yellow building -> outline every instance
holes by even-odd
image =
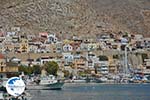
[[[52,53],[56,53],[56,45],[54,44],[50,44],[48,47],[50,52]]]
[[[18,72],[18,64],[10,62],[6,62],[6,60],[4,56],[5,55],[0,54],[0,77],[6,76],[7,77],[14,75],[13,74]]]
[[[28,41],[26,38],[21,38],[20,49],[19,51],[21,52],[28,53],[29,52],[29,48]]]
[[[93,50],[97,49],[99,44],[94,42],[92,43],[90,43],[86,46],[88,46],[88,50]]]
[[[109,58],[109,73],[113,73],[113,74],[117,73],[117,60],[115,58],[114,60],[112,56],[107,57]]]
[[[86,62],[86,58],[82,57],[79,59],[75,59],[73,63],[74,63],[74,67],[80,70],[84,70],[87,69]]]
[[[6,72],[6,61],[4,55],[0,54],[0,74],[2,72]]]
[[[6,72],[9,73],[9,72],[13,73],[18,72],[18,64],[16,63],[11,62],[7,62],[6,65]]]

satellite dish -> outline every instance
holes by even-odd
[[[8,80],[6,83],[6,89],[9,94],[15,97],[18,97],[19,96],[24,92],[25,88],[25,84],[23,80],[21,78],[17,77],[13,77],[9,79]]]

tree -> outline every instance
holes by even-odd
[[[145,53],[143,53],[141,54],[142,58],[142,59],[144,63],[144,59],[148,59],[148,55]]]
[[[41,74],[41,69],[40,65],[34,65],[33,68],[33,73],[36,74]]]
[[[64,73],[64,77],[68,78],[70,75],[70,74],[68,70],[64,70],[63,73]]]
[[[113,59],[119,59],[119,55],[113,55]]]
[[[33,68],[26,66],[19,66],[19,72],[24,72],[25,74],[29,74],[28,75],[33,73]]]
[[[48,62],[44,64],[44,67],[48,74],[54,75],[57,76],[57,72],[59,68],[58,64],[54,61],[49,61],[51,62]]]
[[[108,61],[108,57],[104,55],[100,55],[99,57],[99,61]]]

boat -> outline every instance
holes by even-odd
[[[97,83],[106,83],[108,80],[108,78],[104,77],[99,77],[101,78],[96,78],[93,80]]]
[[[130,79],[129,82],[130,83],[150,83],[150,80],[148,80],[147,76],[144,76],[136,75]]]
[[[60,80],[55,78],[55,76],[51,75],[47,76],[45,76],[38,78],[37,78],[33,80],[27,81],[26,84],[26,89],[29,90],[61,90],[64,84],[64,82]]]
[[[70,81],[73,83],[86,83],[86,80],[82,79],[75,79]]]

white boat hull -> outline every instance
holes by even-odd
[[[63,82],[58,82],[56,83],[50,84],[46,84],[42,85],[40,84],[38,85],[39,84],[34,84],[26,85],[26,89],[29,90],[61,90],[64,84]]]

